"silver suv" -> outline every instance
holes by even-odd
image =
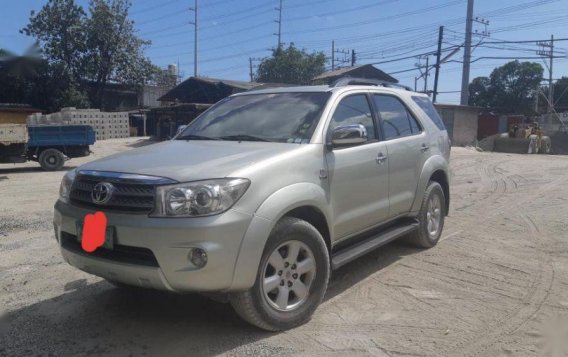
[[[63,258],[74,267],[101,277],[118,286],[137,286],[177,292],[198,292],[226,298],[243,319],[263,329],[275,331],[295,327],[307,321],[324,297],[331,271],[386,243],[403,236],[421,247],[433,247],[439,239],[449,207],[449,171],[450,142],[442,122],[426,95],[367,80],[346,79],[331,86],[312,86],[269,89],[236,94],[223,100],[198,117],[172,140],[114,155],[86,164],[66,174],[61,183],[59,199],[55,205],[54,225]],[[103,211],[107,220],[104,243],[92,253],[83,251],[81,241],[85,215]]]

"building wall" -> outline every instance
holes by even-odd
[[[452,105],[436,105],[436,107],[445,124],[453,146],[461,146],[470,145],[476,142],[478,131],[478,116],[479,112],[478,108]]]
[[[139,102],[139,106],[144,107],[155,107],[160,106],[163,104],[157,99],[167,93],[170,88],[165,86],[155,86],[145,85],[142,90],[140,94]]]

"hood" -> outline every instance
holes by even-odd
[[[297,144],[279,143],[223,141],[194,141],[172,140],[135,149],[109,156],[80,166],[78,170],[93,170],[148,175],[166,177],[181,182],[226,177],[231,176],[231,173],[260,161],[268,159],[280,154],[300,149],[301,145]]]

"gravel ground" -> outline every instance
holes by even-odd
[[[433,250],[419,250],[397,243],[390,244],[344,267],[333,274],[325,300],[307,325],[284,333],[267,333],[252,328],[238,318],[228,305],[214,302],[199,296],[116,289],[104,281],[68,266],[61,258],[51,229],[52,209],[63,172],[42,172],[35,163],[13,166],[0,164],[0,314],[4,313],[0,327],[0,355],[210,355],[217,354],[258,356],[287,355],[367,355],[390,356],[422,355],[441,356],[471,355],[486,356],[515,356],[568,355],[568,187],[567,182],[568,156],[528,156],[478,152],[454,147],[452,154],[452,206],[441,241]],[[87,161],[145,144],[144,140],[134,138],[97,142],[92,157],[68,161],[68,169]]]

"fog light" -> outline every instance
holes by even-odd
[[[199,248],[194,248],[190,251],[189,255],[189,259],[193,265],[194,265],[199,268],[201,268],[205,266],[207,262],[208,258],[206,253],[203,249]]]

